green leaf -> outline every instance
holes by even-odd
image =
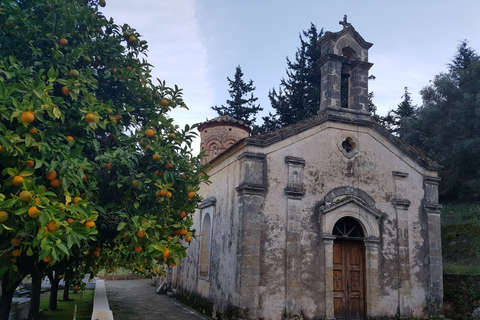
[[[45,94],[41,90],[36,88],[36,89],[33,90],[33,91],[38,98],[41,99],[45,98]]]
[[[60,242],[55,245],[61,250],[68,256],[69,254],[69,252],[67,248],[64,243]]]
[[[117,231],[122,231],[120,230],[124,229],[127,224],[126,222],[121,222],[117,227]]]
[[[136,201],[134,203],[134,208],[137,209],[138,209],[140,204]]]
[[[53,109],[53,113],[56,119],[59,119],[60,118],[62,114],[59,108],[58,107],[54,107]]]
[[[1,203],[0,202],[0,207],[3,208],[7,208],[11,207],[15,204],[16,204],[18,200],[11,198],[13,199],[9,199]]]
[[[13,229],[9,227],[4,224],[2,224],[3,228],[5,228],[7,230],[12,231]]]
[[[29,256],[33,256],[33,251],[30,245],[29,248],[27,250],[26,255]]]

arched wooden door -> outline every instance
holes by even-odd
[[[333,234],[337,236],[333,248],[333,269],[334,309],[335,320],[365,320],[365,310],[365,247],[362,240],[363,236],[361,228],[355,220],[351,218],[342,218],[336,224]]]

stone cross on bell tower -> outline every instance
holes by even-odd
[[[347,15],[344,15],[343,21],[338,21],[344,28],[338,32],[326,32],[324,36],[318,40],[318,44],[321,48],[321,56],[318,62],[321,69],[321,99],[319,112],[324,112],[327,110],[333,110],[349,112],[364,115],[369,115],[368,100],[368,71],[374,65],[368,61],[368,50],[373,44],[365,41],[347,20]]]

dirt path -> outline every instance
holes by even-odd
[[[170,298],[165,294],[158,294],[155,292],[156,288],[150,285],[151,280],[146,279],[134,280],[105,280],[105,285],[110,308],[113,312],[114,320],[130,320],[132,319],[141,320],[208,320],[212,319],[193,310],[184,305],[174,298]]]

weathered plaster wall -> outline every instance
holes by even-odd
[[[211,217],[212,225],[210,272],[208,278],[199,276],[198,266],[200,253],[200,244],[203,239],[200,235],[202,218],[205,210],[199,209],[194,215],[194,224],[197,231],[197,238],[192,241],[187,253],[187,258],[182,263],[179,272],[177,286],[190,294],[202,296],[207,303],[211,303],[213,315],[219,310],[223,312],[232,306],[238,306],[242,303],[239,294],[238,254],[239,240],[239,233],[242,229],[239,223],[237,190],[235,190],[239,180],[239,164],[236,160],[240,153],[236,152],[228,159],[219,163],[208,171],[211,183],[207,185],[203,185],[199,193],[206,199],[215,200],[214,213]],[[208,295],[203,295],[204,287],[208,287]]]
[[[429,295],[432,290],[429,245],[429,233],[434,234],[429,228],[429,217],[425,209],[425,175],[435,177],[437,172],[429,172],[371,127],[338,122],[326,122],[266,146],[247,145],[240,146],[217,159],[209,172],[211,185],[201,187],[200,194],[206,198],[216,197],[215,213],[212,219],[212,237],[211,265],[207,300],[213,304],[213,313],[229,314],[233,309],[237,315],[243,312],[252,318],[277,319],[300,314],[306,319],[324,318],[327,313],[325,254],[325,233],[331,234],[331,230],[324,230],[321,206],[325,196],[334,189],[344,187],[360,190],[373,199],[374,207],[379,213],[377,232],[379,236],[368,255],[373,257],[368,267],[375,279],[366,279],[373,284],[371,292],[367,292],[367,315],[372,316],[407,316],[422,317],[428,314]],[[188,258],[182,262],[179,286],[192,293],[199,294],[197,269],[199,250],[198,243],[193,243],[188,251]],[[245,168],[260,168],[254,164],[242,164],[246,152],[254,158],[258,155],[265,155],[255,160],[266,163],[266,183],[263,189],[250,186],[246,195],[237,188],[245,183]],[[348,137],[356,146],[349,154],[341,145]],[[200,227],[201,212],[196,213],[196,226]],[[247,173],[249,181],[257,178],[254,171]],[[296,188],[288,184],[292,182],[302,187]]]
[[[265,319],[279,319],[287,309],[311,318],[321,316],[325,307],[325,297],[323,259],[323,243],[321,229],[315,207],[329,191],[339,187],[352,187],[363,191],[375,199],[375,207],[385,214],[379,222],[380,231],[379,292],[380,299],[374,315],[388,316],[400,308],[401,314],[419,317],[425,314],[428,291],[428,251],[425,238],[427,229],[423,207],[423,177],[425,170],[371,128],[338,123],[326,123],[321,126],[305,131],[265,148],[253,147],[249,149],[253,152],[262,152],[267,155],[268,193],[265,202],[266,225],[264,238],[265,256],[263,274],[269,275],[261,279],[264,290],[261,301]],[[290,156],[300,157],[305,160],[304,176],[305,194],[293,210],[298,231],[299,245],[291,251],[298,253],[293,260],[289,255],[288,224],[293,222],[286,213],[293,200],[285,198],[288,174],[285,158]],[[356,143],[357,154],[349,159],[341,153],[341,143],[349,137]],[[393,175],[394,171],[407,173],[406,181],[399,191]],[[410,206],[405,210],[396,209],[392,203],[397,197],[411,201]],[[288,277],[289,269],[300,270],[296,276]],[[298,287],[302,288],[292,295],[287,289]],[[397,234],[398,222],[401,226],[401,234]],[[399,260],[399,240],[402,244]],[[399,282],[402,287],[399,293]]]

